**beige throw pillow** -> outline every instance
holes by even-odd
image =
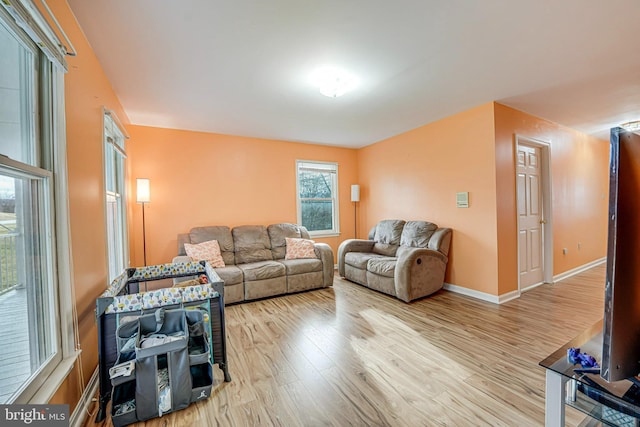
[[[214,268],[226,267],[222,257],[219,244],[217,240],[211,240],[196,244],[185,243],[184,246],[186,254],[194,261],[198,261],[205,260]]]
[[[314,241],[312,240],[300,238],[289,238],[285,238],[286,242],[286,249],[285,258],[286,260],[295,259],[313,258],[317,258],[314,248]]]

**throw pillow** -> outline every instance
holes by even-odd
[[[222,257],[220,248],[217,240],[211,240],[196,244],[185,243],[184,246],[186,254],[194,261],[198,261],[205,260],[214,268],[226,267]]]
[[[312,258],[317,258],[314,248],[314,242],[315,241],[301,238],[289,238],[285,238],[286,243],[286,247],[285,260],[295,259]]]

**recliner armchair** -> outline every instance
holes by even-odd
[[[338,271],[341,276],[351,281],[396,297],[403,301],[408,302],[432,294],[443,287],[452,232],[450,228],[440,228],[435,224],[425,221],[382,220],[369,231],[369,240],[355,239],[346,240],[340,246],[338,252]]]

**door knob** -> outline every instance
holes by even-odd
[[[541,219],[540,222],[540,224],[545,224],[548,222],[544,219]]]

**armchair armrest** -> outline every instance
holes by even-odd
[[[401,247],[398,251],[398,258],[394,278],[397,297],[406,302],[429,295],[442,288],[444,283],[444,279],[448,258],[440,252],[436,250],[425,248]]]
[[[334,274],[334,258],[333,253],[331,248],[328,244],[322,243],[314,243],[315,252],[318,257],[322,262],[323,276],[323,286],[325,287],[332,286],[333,282]]]
[[[353,239],[349,239],[342,242],[339,247],[338,252],[338,267],[339,275],[343,277],[345,276],[345,265],[344,261],[345,255],[349,252],[371,252],[373,249],[375,241],[371,240]]]
[[[449,228],[438,228],[433,234],[430,239],[428,243],[428,248],[441,252],[443,255],[448,256],[450,245],[452,230]]]

